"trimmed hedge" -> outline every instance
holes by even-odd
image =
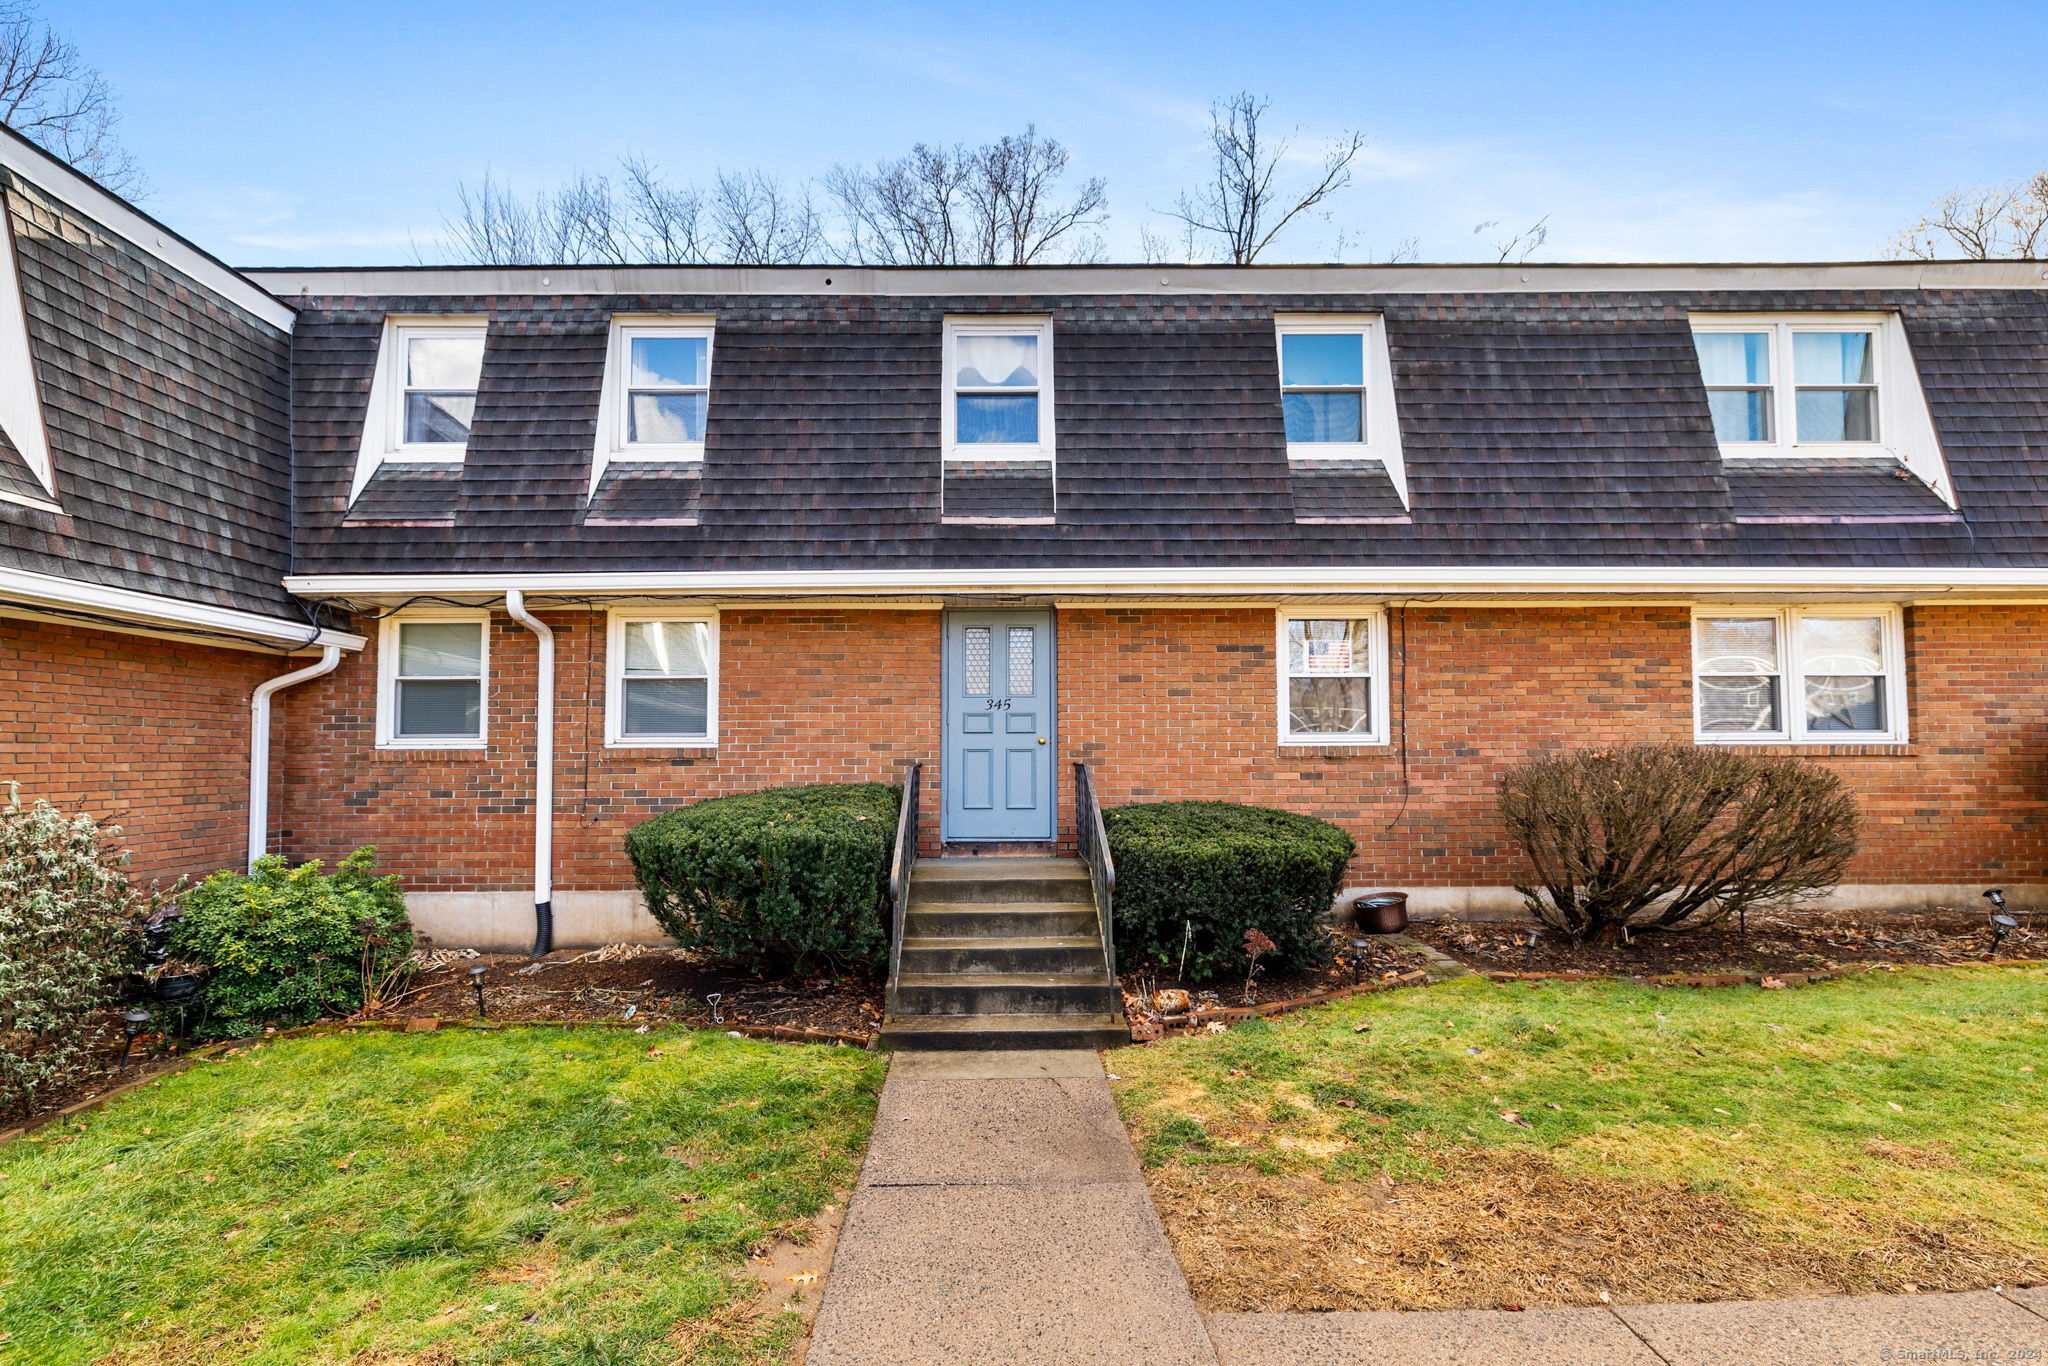
[[[782,788],[709,799],[665,813],[626,832],[625,844],[650,913],[682,946],[706,950],[724,959],[776,967],[802,968],[820,960],[834,964],[880,964],[888,959],[887,887],[901,793],[894,785],[867,783]]]
[[[1224,802],[1186,801],[1125,806],[1104,811],[1104,824],[1117,873],[1113,913],[1120,966],[1177,968],[1187,939],[1187,976],[1198,981],[1245,971],[1244,932],[1257,927],[1274,942],[1275,950],[1260,960],[1266,971],[1287,971],[1327,960],[1329,914],[1356,845],[1350,834],[1326,820],[1283,811]]]

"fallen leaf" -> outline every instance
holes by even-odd
[[[1760,988],[1768,990],[1784,989],[1786,985],[1782,979],[1774,977],[1763,977],[1759,983]]]
[[[334,1165],[337,1170],[346,1170],[351,1164],[358,1151],[352,1151],[343,1158],[336,1161]],[[208,1180],[213,1179],[209,1177]]]
[[[1509,1123],[1526,1127],[1532,1127],[1522,1117],[1518,1111],[1512,1110],[1499,1111],[1499,1118]]]
[[[816,1272],[807,1271],[798,1273],[785,1277],[786,1282],[794,1284],[803,1285],[815,1283],[818,1277]]]
[[[1732,1115],[1732,1112],[1729,1111],[1720,1107],[1713,1107],[1715,1113],[1725,1115]]]
[[[1903,1107],[1896,1102],[1886,1101],[1887,1106],[1897,1112],[1903,1113]]]

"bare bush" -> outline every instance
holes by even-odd
[[[1980,260],[2007,259],[2030,260],[2048,258],[2048,170],[2021,181],[1955,190],[1940,196],[1925,215],[1886,245],[1888,255],[1932,260],[1953,257]]]
[[[1514,767],[1501,779],[1498,807],[1533,866],[1536,884],[1516,887],[1531,911],[1547,925],[1576,939],[1612,944],[1633,934],[1700,928],[1741,910],[1771,906],[1833,887],[1857,846],[1858,812],[1837,775],[1818,766],[1713,747],[1643,745],[1549,756]]]

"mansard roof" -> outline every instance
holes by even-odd
[[[808,571],[863,569],[1354,566],[2048,566],[2048,286],[2041,263],[1871,263],[1815,266],[1059,267],[1023,270],[582,268],[253,272],[300,310],[293,346],[298,575]],[[1955,509],[1889,462],[1724,462],[1713,431],[1688,319],[1696,312],[1880,312],[1901,318],[1957,499]],[[1054,517],[966,524],[943,516],[940,349],[944,319],[974,313],[1050,315],[1056,338]],[[483,374],[466,461],[441,484],[378,489],[377,507],[436,508],[432,515],[365,516],[349,495],[381,330],[388,315],[475,315],[489,319]],[[1387,332],[1409,496],[1406,510],[1380,470],[1290,467],[1274,373],[1274,316],[1319,312],[1375,314]],[[717,319],[711,414],[700,478],[593,487],[592,458],[611,317],[667,313]],[[646,496],[689,516],[616,516]]]

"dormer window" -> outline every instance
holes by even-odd
[[[392,330],[396,432],[390,454],[400,458],[457,459],[465,452],[473,423],[486,335],[482,326],[422,326],[395,324]]]
[[[1780,322],[1755,326],[1696,323],[1694,338],[1718,441],[1725,445],[1876,445],[1881,439],[1879,376],[1880,329],[1875,325],[1851,327]]]
[[[598,460],[701,461],[708,419],[714,330],[710,319],[615,318],[608,352],[599,440]]]
[[[1048,459],[1053,451],[1051,320],[974,318],[947,320],[943,350],[945,405],[942,419],[944,448],[949,457],[975,460]]]
[[[1294,468],[1297,520],[1314,522],[1383,521],[1405,515],[1408,494],[1384,320],[1376,315],[1296,314],[1275,316],[1279,404],[1288,457]]]
[[[1702,312],[1691,315],[1693,339],[1714,433],[1724,458],[1762,457],[1774,469],[1794,462],[1880,460],[1901,464],[1951,508],[1956,505],[1903,325],[1896,314],[1743,314]]]

